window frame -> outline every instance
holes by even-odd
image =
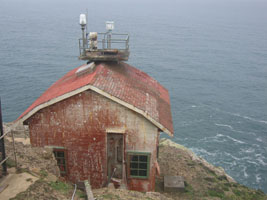
[[[150,175],[150,164],[151,156],[151,152],[147,152],[131,151],[127,151],[127,163],[128,163],[127,167],[128,177],[134,179],[149,179]],[[147,156],[147,163],[146,161],[147,165],[146,172],[147,172],[146,176],[135,175],[131,175],[131,168],[130,166],[132,161],[130,160],[131,158],[131,156]],[[138,172],[140,169],[141,168],[137,168]],[[138,160],[136,163],[140,163]]]
[[[53,151],[54,156],[57,162],[57,165],[59,169],[60,175],[60,176],[64,176],[63,177],[68,175],[68,170],[67,165],[68,167],[67,163],[68,163],[67,155],[67,151],[66,149],[58,148],[54,148]],[[64,153],[64,157],[57,157],[57,155],[55,155],[59,152],[63,152]],[[58,159],[61,159],[59,158],[63,158],[64,162],[64,164],[60,164],[58,161]],[[61,170],[60,165],[64,166],[65,170],[66,171],[63,171]]]

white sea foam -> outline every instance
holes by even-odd
[[[246,144],[246,143],[242,141],[229,136],[224,136],[231,140],[237,143],[242,144]]]
[[[242,149],[241,147],[241,151],[245,153],[251,153],[255,152],[255,149],[254,149],[250,147],[251,148],[246,149]]]
[[[203,106],[208,107],[219,112],[225,113],[230,115],[238,117],[252,121],[262,123],[267,124],[267,121],[266,120],[258,119],[253,118],[248,116],[239,114],[240,113],[235,113],[227,111],[222,110],[218,108],[216,108],[206,105]]]
[[[253,161],[249,160],[247,160],[248,163],[253,164],[257,166],[259,166],[259,164]]]
[[[216,126],[222,127],[226,127],[230,129],[231,131],[239,133],[243,133],[253,135],[255,136],[256,134],[253,132],[246,132],[239,130],[234,129],[231,125],[223,124],[215,123]]]
[[[239,116],[249,120],[262,123],[267,124],[267,121],[263,120],[255,119],[247,116],[243,116],[239,115]]]
[[[191,148],[191,150],[197,154],[201,154],[200,155],[202,154],[210,156],[216,156],[217,154],[218,153],[213,153],[209,152],[206,150],[202,148]]]
[[[201,139],[200,140],[200,141],[205,142],[216,142],[221,143],[226,142],[226,140],[221,138],[222,137],[224,137],[224,135],[220,134],[215,135],[217,136],[205,137]]]
[[[231,125],[223,124],[216,124],[218,123],[214,124],[217,126],[226,127],[231,128],[229,129],[234,130],[232,126]]]
[[[245,160],[247,163],[247,161],[253,159],[249,156],[245,156],[247,157],[242,157],[241,160]]]
[[[231,125],[225,124],[214,124],[217,126],[226,127],[230,129],[232,131],[238,133],[243,133],[251,135],[254,135],[255,137],[256,133],[250,132],[246,132],[234,129]]]
[[[266,161],[265,163],[262,157],[259,157],[256,159],[261,165],[266,166],[267,166],[267,165]]]
[[[261,146],[257,144],[253,144],[251,145],[255,146],[259,148]]]
[[[263,140],[259,137],[255,139],[259,142],[263,142]]]
[[[260,174],[256,174],[255,176],[257,184],[258,183],[260,183],[260,182],[262,178],[261,179]]]
[[[207,141],[210,142],[212,141],[215,142],[223,143],[221,142],[225,142],[228,141],[222,138],[226,138],[233,141],[233,142],[241,144],[246,144],[246,143],[240,140],[233,138],[233,137],[221,134],[217,133],[219,134],[216,134],[216,136],[209,137],[205,137],[199,140],[205,142]]]
[[[224,151],[225,155],[226,155],[230,157],[235,160],[239,160],[238,161],[242,159],[236,157],[229,153],[225,152]]]
[[[249,176],[246,171],[247,167],[245,166],[243,166],[243,170],[242,170],[245,178],[249,178],[247,177]]]

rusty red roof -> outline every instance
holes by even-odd
[[[73,95],[68,95],[75,91],[79,93],[80,89],[84,88],[85,86],[89,86],[96,91],[103,91],[103,94],[107,94],[116,99],[124,105],[138,112],[158,126],[163,131],[173,136],[173,128],[169,95],[167,90],[155,80],[145,73],[125,63],[122,62],[118,64],[104,63],[97,64],[93,71],[93,72],[78,76],[74,73],[81,67],[84,67],[84,65],[74,69],[69,72],[56,82],[49,88],[29,107],[21,114],[17,120],[25,121],[36,112],[44,107],[51,105],[56,98],[60,100],[61,97],[67,94],[68,97]]]

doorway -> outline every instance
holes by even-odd
[[[123,167],[124,153],[123,148],[124,150],[124,145],[123,134],[113,133],[108,133],[107,136],[107,173],[109,180],[111,177],[115,178],[122,179],[123,173]]]

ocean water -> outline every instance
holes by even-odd
[[[85,0],[68,1],[64,0],[0,0],[0,94],[2,101],[4,122],[13,121],[38,97],[54,82],[70,70],[84,63],[78,60],[78,39],[81,34],[79,23],[79,14],[85,12],[88,7],[89,18],[88,27],[89,31],[104,32],[106,20],[115,20],[115,32],[123,32],[130,33],[130,46],[131,54],[128,63],[146,72],[157,80],[168,89],[171,97],[172,112],[175,132],[173,140],[191,149],[196,153],[215,165],[223,167],[227,173],[241,183],[254,188],[260,189],[267,193],[267,11],[267,0],[147,0],[112,1],[104,0],[93,1]]]

